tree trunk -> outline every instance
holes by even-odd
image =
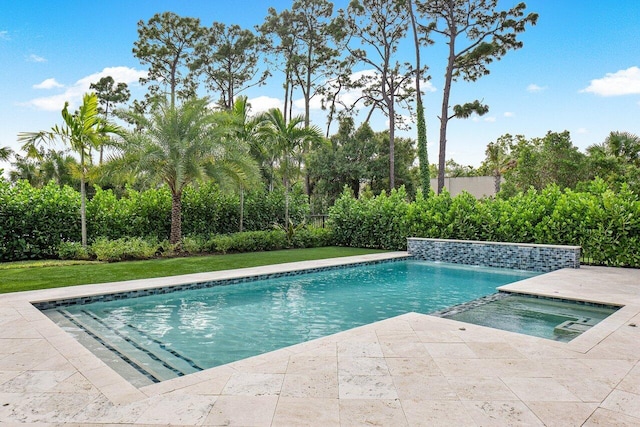
[[[498,194],[500,190],[501,182],[501,175],[498,171],[494,176],[494,184],[495,194]]]
[[[289,223],[289,182],[288,178],[285,178],[285,227],[288,227]]]
[[[181,192],[172,194],[171,226],[170,237],[170,244],[178,244],[181,240]]]
[[[80,187],[81,197],[81,207],[80,211],[81,217],[81,243],[84,248],[88,247],[87,246],[87,239],[86,216],[86,201],[85,166],[84,164],[85,160],[84,154],[84,150],[81,150],[81,162],[80,167],[82,168],[81,177]]]
[[[444,187],[444,180],[446,157],[446,148],[447,126],[449,118],[448,114],[449,102],[453,74],[453,70],[455,58],[455,46],[454,42],[455,38],[455,33],[452,33],[450,37],[449,46],[449,54],[445,77],[445,81],[443,91],[443,97],[440,120],[439,160],[438,167],[438,180],[437,193],[440,194]]]
[[[244,189],[241,185],[240,192],[240,211],[239,230],[241,232],[243,232],[243,226],[244,206]]]
[[[430,177],[427,146],[426,123],[424,113],[424,109],[422,101],[420,81],[421,75],[420,44],[415,17],[413,9],[413,2],[410,0],[408,2],[409,13],[414,37],[414,44],[416,59],[416,80],[415,84],[416,88],[417,120],[417,139],[419,163],[420,179],[423,195],[428,196],[430,189]]]
[[[86,194],[84,173],[81,179],[81,213],[81,242],[83,247],[87,248],[87,239],[86,216]]]

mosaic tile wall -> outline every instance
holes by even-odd
[[[544,272],[548,272],[564,268],[579,268],[581,248],[577,246],[562,246],[548,245],[518,244],[491,242],[413,238],[408,238],[408,253],[418,259],[463,264]]]

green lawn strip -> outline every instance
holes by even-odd
[[[298,249],[248,253],[202,256],[113,263],[86,263],[75,265],[49,266],[36,267],[28,263],[22,268],[14,268],[0,269],[0,293],[13,292],[89,284],[168,276],[251,267],[274,264],[386,252],[381,250],[339,247],[324,247],[320,248]]]

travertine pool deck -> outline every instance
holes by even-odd
[[[640,270],[591,267],[561,270],[502,287],[506,290],[621,305],[625,307],[568,344],[412,313],[241,361],[137,389],[112,370],[32,306],[31,302],[297,269],[344,263],[346,258],[157,279],[84,286],[0,295],[0,424],[73,425],[227,425],[250,426],[346,425],[425,426],[579,426],[583,425],[640,426]],[[350,262],[406,255],[406,252],[348,258]]]

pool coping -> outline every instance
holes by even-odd
[[[103,405],[141,405],[147,410],[128,424],[147,423],[157,409],[155,400],[177,399],[176,392],[193,405],[209,396],[208,410],[230,393],[194,391],[198,387],[218,381],[228,384],[229,378],[258,372],[263,375],[287,376],[286,360],[306,354],[322,355],[324,351],[352,347],[352,343],[367,342],[387,331],[401,335],[409,330],[430,337],[425,345],[432,352],[441,347],[470,345],[481,337],[487,341],[532,346],[544,353],[562,353],[566,358],[592,361],[599,357],[626,372],[609,395],[602,398],[585,419],[640,419],[640,413],[634,405],[640,405],[640,377],[632,367],[640,363],[640,341],[637,328],[628,328],[630,322],[640,322],[640,271],[598,267],[583,267],[579,270],[563,269],[497,288],[504,291],[623,306],[619,311],[567,344],[473,325],[426,315],[411,313],[265,354],[141,388],[134,387],[36,309],[31,303],[80,296],[182,284],[197,281],[217,280],[321,267],[407,257],[407,252],[390,253],[283,264],[261,267],[93,285],[88,285],[0,295],[0,341],[10,343],[43,342],[52,353],[39,365],[31,365],[29,358],[43,357],[38,349],[10,352],[0,350],[0,400],[8,396],[33,396],[44,393],[42,389],[28,382],[16,388],[16,378],[29,374],[59,372],[57,365],[64,366],[64,371],[78,373],[90,387],[105,400]],[[36,410],[4,409],[0,406],[0,421],[15,422],[16,418],[33,422],[43,422]],[[631,403],[614,405],[607,401],[614,393],[621,394]],[[519,398],[540,421],[546,416],[523,398]],[[509,374],[528,379],[533,374],[524,366]],[[340,408],[355,404],[341,392],[336,401]],[[444,359],[433,358],[442,371],[456,369]],[[57,408],[53,420],[59,423],[67,422],[62,408]],[[89,406],[85,405],[68,418],[74,420]],[[211,412],[195,424],[201,424],[215,415]],[[187,415],[181,414],[181,424],[191,424]],[[278,407],[284,398],[272,401],[274,412]],[[241,401],[247,390],[232,394]],[[632,376],[631,385],[621,386],[627,376]],[[176,413],[166,413],[164,421],[174,419]],[[403,405],[404,414],[409,417],[408,405]],[[472,360],[495,360],[475,356]],[[277,425],[277,415],[268,425]],[[74,394],[82,394],[82,388],[78,387]],[[401,404],[407,400],[397,395]],[[94,423],[101,424],[98,419],[90,419]],[[511,380],[501,377],[503,383]]]

